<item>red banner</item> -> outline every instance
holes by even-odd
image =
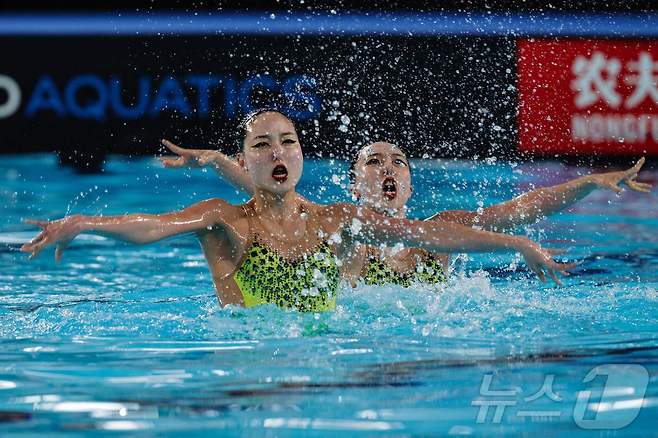
[[[519,96],[519,147],[521,151],[545,156],[559,154],[582,155],[598,154],[609,155],[658,155],[658,41],[562,40],[523,39],[518,41],[518,54],[517,61]]]

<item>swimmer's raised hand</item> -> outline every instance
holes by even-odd
[[[620,186],[622,183],[632,190],[640,192],[649,192],[652,188],[651,184],[637,182],[636,179],[640,170],[645,162],[645,158],[643,156],[634,166],[627,170],[588,175],[586,178],[592,183],[601,188],[607,188],[613,190],[618,194],[622,193],[624,189]]]
[[[68,245],[80,232],[80,215],[72,215],[56,221],[25,220],[25,223],[35,225],[43,229],[36,237],[29,242],[23,245],[20,250],[23,252],[31,253],[29,259],[33,259],[45,248],[55,244],[55,259],[57,263],[61,260],[62,252]]]
[[[164,156],[159,158],[164,167],[175,168],[187,167],[192,168],[203,167],[212,164],[225,156],[220,152],[212,150],[190,149],[183,148],[165,139],[160,142],[177,156]]]
[[[198,168],[210,166],[215,170],[218,175],[236,188],[245,192],[250,195],[253,195],[254,191],[252,180],[245,168],[238,163],[238,161],[221,152],[216,150],[200,149],[188,149],[180,147],[165,139],[161,143],[178,156],[172,157],[158,157],[165,168]]]

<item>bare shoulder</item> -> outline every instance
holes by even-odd
[[[336,204],[324,205],[317,205],[318,210],[317,214],[322,217],[338,219],[341,220],[355,216],[358,207],[356,205],[349,203],[334,203]]]
[[[234,205],[220,199],[213,198],[197,203],[189,208],[197,210],[193,215],[201,220],[207,226],[207,230],[201,230],[200,235],[217,237],[220,233],[233,242],[240,242],[248,238],[249,228],[249,221],[245,210],[244,205]]]
[[[207,221],[216,222],[232,222],[244,215],[244,211],[241,205],[233,205],[221,199],[216,198],[212,198],[194,204],[183,210],[184,216],[193,217],[201,217]]]
[[[199,210],[208,211],[233,207],[237,207],[230,204],[224,200],[217,198],[212,198],[196,203],[189,207],[194,208]]]
[[[348,222],[349,217],[353,217],[352,211],[357,208],[353,204],[343,203],[324,205],[309,203],[308,206],[309,213],[314,216],[323,230],[328,233],[333,233],[341,229],[342,225]]]

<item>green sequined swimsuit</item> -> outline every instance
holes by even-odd
[[[404,287],[410,287],[413,283],[438,284],[446,281],[446,277],[441,262],[429,254],[417,265],[416,270],[405,273],[400,273],[394,270],[382,260],[371,253],[368,257],[368,263],[363,276],[365,284],[374,285],[395,284]]]
[[[240,266],[234,274],[234,279],[243,295],[244,305],[248,307],[271,303],[283,308],[291,308],[306,312],[318,312],[334,309],[336,304],[336,294],[339,283],[339,270],[336,258],[331,248],[326,242],[322,242],[309,253],[290,261],[281,256],[260,239],[258,235],[254,233],[251,245],[247,250]]]

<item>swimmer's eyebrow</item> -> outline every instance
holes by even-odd
[[[260,135],[253,138],[255,139],[259,139],[263,138],[268,139],[272,136],[268,134],[262,134],[264,135]],[[282,133],[281,136],[294,135],[294,133],[292,132],[284,132],[286,133]]]
[[[369,159],[373,157],[380,157],[384,155],[384,154],[377,152],[366,156],[366,159]],[[398,157],[406,161],[407,160],[405,156],[405,155],[398,153],[393,153],[392,152],[391,157]]]

